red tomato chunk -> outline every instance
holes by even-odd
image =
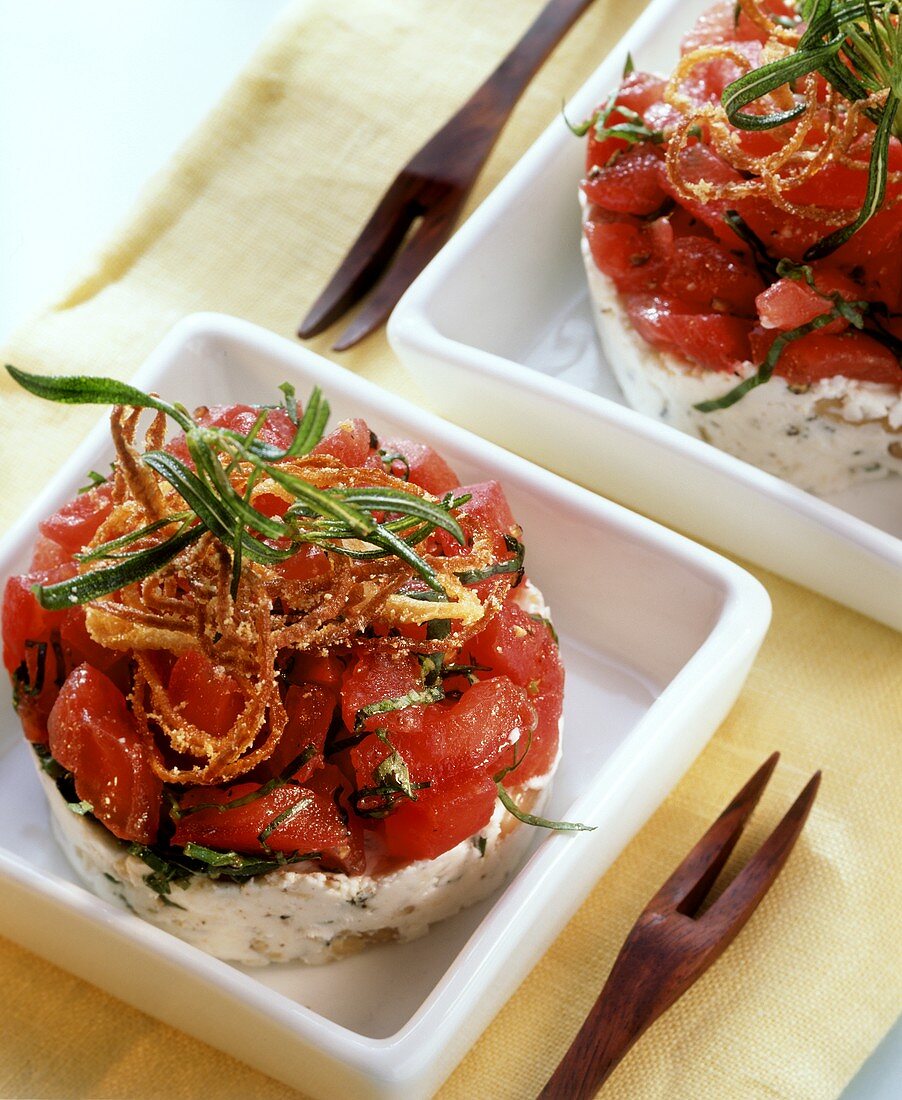
[[[95,816],[112,832],[122,839],[149,844],[155,840],[158,828],[163,786],[152,770],[146,752],[138,738],[134,723],[122,694],[105,675],[88,665],[82,665],[69,675],[50,713],[48,724],[50,750],[55,760],[74,774],[78,797],[90,803]]]
[[[260,784],[240,783],[227,788],[194,788],[181,798],[179,805],[181,813],[173,840],[174,845],[183,846],[189,843],[252,854],[263,854],[268,851],[289,854],[307,853],[330,869],[359,873],[364,867],[363,836],[360,826],[351,820],[336,801],[335,796],[343,787],[343,778],[336,767],[322,769],[304,785],[289,783],[256,798]],[[243,804],[230,806],[242,800]]]

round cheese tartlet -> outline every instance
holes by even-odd
[[[588,135],[585,175],[581,183],[582,249],[600,344],[629,405],[807,490],[824,495],[902,472],[902,146],[896,97],[876,91],[886,73],[870,73],[870,91],[858,99],[810,49],[803,5],[793,0],[718,0],[685,33],[676,67],[669,78],[627,67],[619,86],[575,132]],[[860,33],[877,33],[859,14],[845,13]],[[857,54],[844,58],[852,71],[861,65]],[[895,115],[882,123],[876,104]]]
[[[428,444],[377,436],[357,417],[324,434],[328,405],[316,389],[302,411],[286,383],[283,405],[202,407],[193,412],[107,379],[38,379],[13,370],[13,377],[42,397],[112,401],[113,471],[42,522],[29,572],[9,579],[2,597],[3,658],[50,807],[52,832],[80,877],[94,892],[217,957],[246,964],[327,962],[380,942],[408,940],[495,890],[522,857],[535,828],[578,828],[540,817],[560,754],[564,672],[544,597],[525,574],[523,534],[497,481],[466,485]],[[182,430],[166,442],[165,418]]]

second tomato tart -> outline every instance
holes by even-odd
[[[811,491],[824,494],[902,471],[902,136],[899,5],[828,0],[742,0],[715,4],[684,34],[678,65],[668,78],[627,68],[620,86],[577,131],[588,134],[587,173],[581,187],[584,226],[583,253],[604,353],[630,405]]]

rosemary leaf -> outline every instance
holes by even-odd
[[[48,610],[64,610],[74,605],[88,602],[116,591],[124,586],[143,579],[156,572],[204,533],[203,526],[197,525],[181,531],[158,545],[132,555],[115,565],[104,569],[99,569],[47,586],[35,584],[32,590],[41,606]]]
[[[820,259],[836,250],[864,225],[879,209],[885,197],[888,171],[889,144],[900,99],[896,92],[890,91],[882,111],[882,115],[873,138],[869,161],[867,187],[864,202],[858,215],[853,222],[836,230],[806,251],[804,259],[808,261]]]
[[[7,364],[6,369],[15,382],[36,396],[59,403],[76,404],[122,405],[140,408],[153,408],[164,412],[186,430],[193,426],[193,421],[178,408],[125,383],[107,378],[84,376],[46,376],[31,374]]]

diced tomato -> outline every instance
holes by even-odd
[[[708,182],[720,184],[742,182],[744,176],[705,145],[695,142],[683,149],[678,156],[680,173],[683,179],[691,183]],[[662,177],[662,188],[693,216],[711,228],[716,236],[724,241],[731,247],[743,247],[742,241],[729,227],[725,219],[726,210],[740,207],[739,201],[711,200],[704,202],[683,196],[664,173]]]
[[[593,168],[581,186],[588,200],[610,211],[635,215],[648,215],[659,209],[668,197],[661,185],[662,163],[659,155],[643,144],[627,151],[605,166]]]
[[[319,684],[332,690],[337,695],[340,691],[346,663],[335,651],[305,650],[294,654],[287,676],[289,682],[298,684],[309,683]]]
[[[459,518],[480,523],[495,531],[511,534],[519,534],[519,528],[512,513],[503,488],[499,482],[492,480],[459,487],[455,491],[456,496],[469,495],[470,499],[460,506],[457,514]]]
[[[292,777],[298,782],[304,783],[323,763],[323,752],[326,739],[337,703],[337,692],[316,683],[291,683],[286,690],[283,703],[288,716],[286,726],[271,756],[254,770],[250,778],[263,782],[283,774],[292,762],[309,753],[309,758],[292,772]]]
[[[433,760],[424,753],[423,768],[425,773],[434,776],[462,777],[473,772],[491,776],[501,767],[513,762],[515,745],[535,725],[536,717],[528,692],[505,676],[497,675],[489,679],[477,682],[445,713],[431,708],[426,715],[425,728],[432,745]]]
[[[719,104],[727,86],[744,75],[747,69],[728,58],[719,57],[709,60],[703,60],[698,63],[681,83],[680,90],[692,102],[698,105],[711,103]],[[750,68],[757,68],[761,63],[761,45],[758,41],[736,42],[731,48],[746,57]]]
[[[675,352],[694,363],[712,370],[732,371],[737,363],[747,361],[750,355],[749,334],[753,326],[751,321],[725,314],[695,314],[687,312],[672,300],[646,295],[631,295],[626,298],[627,312],[636,331],[647,341],[656,347]]]
[[[902,202],[879,211],[828,259],[831,263],[839,266],[863,287],[863,297],[870,301],[885,303],[891,313],[902,312],[902,266],[899,262],[899,252],[902,247]]]
[[[358,790],[377,786],[377,769],[396,751],[407,768],[411,784],[429,784],[415,790],[415,801],[401,794],[387,804],[388,813],[376,827],[383,834],[389,854],[408,859],[435,857],[477,832],[490,820],[495,797],[494,774],[514,761],[514,744],[535,724],[535,709],[529,704],[527,692],[503,675],[475,683],[458,701],[447,700],[427,707],[420,733],[399,732],[390,739],[390,746],[373,734],[349,751]]]
[[[371,454],[365,464],[377,469],[387,469],[392,475],[411,482],[433,494],[439,496],[455,488],[459,483],[459,478],[444,459],[429,445],[404,439],[389,438],[380,440],[380,451]],[[386,467],[386,459],[396,454],[402,457],[392,459]]]
[[[601,211],[593,210],[591,219],[583,227],[595,263],[603,273],[612,278],[620,292],[641,291],[655,288],[663,281],[673,254],[673,231],[667,218],[659,218],[650,223],[643,223],[634,218],[623,215],[607,217],[599,216]]]
[[[802,385],[837,375],[849,378],[899,386],[902,382],[902,369],[896,356],[885,346],[863,332],[850,330],[837,335],[827,335],[816,332],[788,343],[784,348],[777,362],[775,373],[795,385]],[[762,362],[778,334],[775,330],[759,329],[754,330],[751,335],[751,345],[754,361]]]
[[[848,210],[854,214],[858,212],[864,203],[867,191],[869,143],[857,167],[831,160],[810,177],[786,192],[786,196],[790,201],[801,205],[810,204],[837,210]],[[896,162],[896,170],[902,167],[902,145],[897,138],[891,138],[891,155]],[[887,183],[887,197],[899,196],[900,182],[891,179]]]
[[[415,692],[422,692],[425,687],[422,666],[418,658],[413,653],[396,653],[390,649],[373,648],[365,650],[348,666],[343,676],[341,695],[342,715],[346,728],[354,733],[358,713],[366,707],[390,700],[396,700]],[[413,705],[372,715],[364,721],[362,728],[371,731],[383,726],[393,734],[402,731],[417,732],[421,729],[426,706]]]
[[[389,734],[390,743],[406,764],[412,781],[455,785],[473,782],[480,776],[491,777],[503,767],[514,762],[514,744],[535,725],[536,715],[526,690],[503,675],[475,683],[456,702],[450,699],[424,707],[419,730],[402,729]],[[392,749],[378,735],[372,734],[351,749],[350,755],[358,788],[374,786],[374,772],[391,754]]]
[[[177,708],[185,721],[215,736],[222,736],[233,726],[244,706],[244,698],[236,681],[216,665],[200,651],[190,650],[180,655],[174,664],[168,686],[168,695],[173,706]]]
[[[354,418],[340,423],[336,429],[317,444],[311,453],[330,455],[349,467],[363,466],[371,452],[370,443],[370,429],[362,418]]]
[[[683,35],[680,45],[680,52],[684,55],[704,46],[747,40],[765,41],[765,34],[757,25],[753,23],[741,9],[738,12],[734,0],[719,0],[703,12],[689,31]],[[795,15],[793,11],[785,10],[780,13],[786,16]],[[788,5],[779,5],[785,9]]]
[[[497,794],[495,784],[487,777],[472,783],[430,788],[419,791],[415,801],[403,799],[392,813],[382,820],[378,828],[384,839],[387,853],[403,860],[433,859],[476,834],[487,825],[492,815]]]
[[[50,585],[69,578],[76,572],[74,563],[69,562],[49,570],[33,572],[9,578],[4,591],[2,617],[3,661],[12,678],[17,711],[27,740],[38,743],[47,743],[47,718],[65,676],[65,663],[59,639],[59,632],[65,620],[66,612],[44,610],[31,590],[34,584]]]
[[[327,554],[318,548],[308,545],[302,547],[296,554],[282,562],[274,564],[272,568],[287,580],[294,580],[303,582],[326,579],[331,572],[331,566]]]
[[[212,406],[195,415],[200,426],[229,429],[243,435],[250,433],[261,411],[260,407],[243,404]],[[283,450],[288,448],[296,435],[296,427],[283,407],[267,409],[265,420],[256,437],[262,442],[268,443]],[[187,463],[191,462],[183,434],[178,434],[166,446],[166,450]]]
[[[59,544],[39,533],[36,539],[28,572],[41,572],[54,569],[71,561],[71,554],[67,553]]]
[[[494,552],[496,561],[502,562],[509,559],[514,555],[505,541],[505,536],[519,539],[522,533],[514,518],[501,485],[494,480],[470,485],[457,487],[454,491],[455,496],[469,496],[469,500],[458,508],[456,514],[466,537],[466,542],[462,545],[448,532],[441,530],[435,531],[434,540],[441,553],[450,557],[466,554],[470,549],[473,535],[477,530],[484,529],[494,533]],[[473,587],[477,594],[485,590],[478,584]],[[511,581],[517,578],[511,573]]]
[[[112,510],[112,490],[108,484],[103,484],[76,497],[39,525],[41,534],[57,543],[70,557],[84,548],[93,537],[103,521]]]
[[[779,258],[787,258],[796,262],[801,262],[808,250],[824,236],[826,228],[820,220],[790,214],[763,198],[740,199],[730,205],[741,215],[748,227],[763,244],[770,254]]]
[[[787,331],[807,323],[829,311],[834,307],[828,295],[838,293],[847,301],[861,300],[861,288],[839,272],[829,271],[817,271],[815,278],[816,289],[802,279],[782,278],[772,284],[757,297],[756,304],[762,327]],[[843,319],[839,319],[820,331],[824,334],[831,334],[843,331],[849,323]]]
[[[65,612],[47,610],[42,608],[32,590],[35,584],[50,585],[71,578],[76,572],[74,564],[68,564],[49,570],[10,577],[5,585],[2,613],[3,659],[8,672],[13,674],[25,658],[28,643],[50,643],[52,634],[62,626]]]
[[[616,100],[618,104],[643,116],[649,107],[661,101],[667,81],[657,74],[635,70],[625,77],[617,94]]]
[[[78,797],[91,804],[94,815],[119,838],[146,844],[153,843],[157,834],[163,786],[154,773],[122,694],[104,674],[88,665],[82,665],[69,675],[50,713],[48,723],[50,751],[56,761],[74,774]]]
[[[525,728],[516,746],[517,756],[525,751],[522,761],[510,775],[508,783],[512,787],[532,777],[547,774],[556,758],[559,741],[559,721],[562,707],[564,674],[557,647],[547,625],[532,618],[509,599],[500,612],[468,645],[467,650],[475,662],[491,669],[493,674],[503,674],[526,690],[529,701],[536,710],[537,722],[528,743]]]
[[[193,843],[220,850],[257,854],[273,851],[289,854],[308,853],[325,867],[350,873],[363,871],[364,861],[362,828],[345,814],[335,796],[343,789],[343,778],[337,768],[326,766],[303,785],[290,783],[239,805],[229,806],[261,790],[258,783],[240,783],[225,789],[199,787],[188,791],[180,801],[180,816],[172,842],[177,848]],[[185,814],[185,809],[210,806]]]
[[[467,553],[472,546],[476,531],[487,531],[492,538],[493,562],[497,565],[509,564],[506,570],[495,573],[480,581],[467,581],[468,585],[480,599],[486,598],[490,589],[498,587],[499,578],[511,586],[520,581],[522,573],[515,568],[518,550],[516,543],[522,536],[522,531],[513,516],[503,490],[498,482],[490,481],[456,488],[455,496],[469,495],[470,499],[458,509],[457,516],[465,535],[465,544],[458,543],[450,533],[440,530],[436,531],[434,540],[441,553],[451,557]]]
[[[63,613],[63,620],[60,627],[60,640],[65,660],[66,670],[70,671],[81,664],[86,663],[107,674],[117,663],[128,660],[127,654],[120,650],[110,649],[96,643],[87,630],[85,609],[81,606],[75,606]]]
[[[763,291],[763,282],[752,264],[741,255],[730,251],[722,243],[702,237],[686,236],[673,241],[673,255],[662,284],[662,293],[705,311],[725,312],[740,316],[755,317],[755,297]]]

